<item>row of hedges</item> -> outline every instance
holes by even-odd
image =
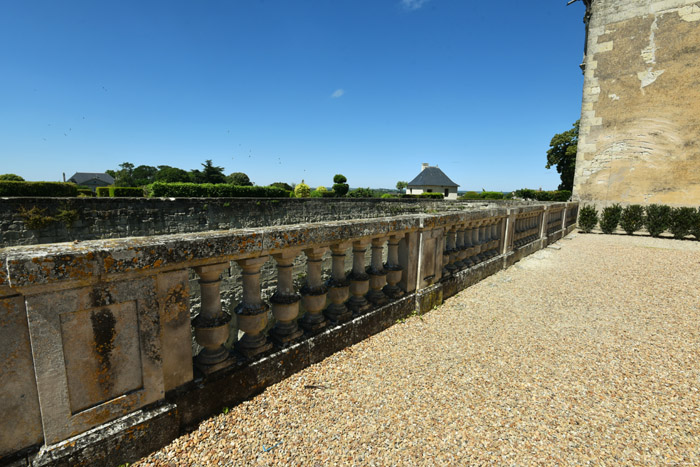
[[[277,187],[255,186],[239,186],[227,184],[211,184],[207,183],[203,184],[187,183],[166,183],[156,182],[146,187],[148,196],[155,197],[289,197],[287,190]]]
[[[75,197],[79,194],[77,185],[72,183],[56,182],[37,182],[15,181],[0,181],[0,196],[7,197]]]
[[[490,200],[507,199],[512,199],[512,193],[504,194],[503,192],[487,191],[478,192],[474,191],[466,191],[459,199],[466,200],[471,200],[486,199]]]
[[[98,187],[96,190],[98,197],[144,197],[144,189],[141,187],[125,187],[109,186],[107,187]]]
[[[531,189],[520,189],[513,192],[514,197],[526,200],[547,201],[563,202],[568,201],[571,197],[572,193],[568,190],[540,191]]]
[[[630,236],[635,232],[645,228],[652,237],[658,237],[663,233],[667,231],[673,234],[674,238],[681,239],[692,234],[696,240],[700,240],[700,209],[689,207],[672,208],[668,206],[654,204],[643,207],[639,205],[630,205],[624,208],[617,204],[603,208],[600,215],[594,206],[586,206],[581,209],[578,222],[580,229],[584,232],[589,232],[598,224],[602,232],[609,234],[614,232],[618,226]]]

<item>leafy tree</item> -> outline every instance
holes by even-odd
[[[288,191],[293,191],[293,187],[290,185],[286,183],[282,182],[277,182],[273,183],[269,186],[281,188]]]
[[[229,175],[226,179],[227,182],[233,185],[240,186],[253,186],[253,184],[245,173],[239,172],[234,172]]]
[[[168,183],[183,182],[190,182],[190,177],[188,172],[182,169],[169,166],[165,165],[160,165],[156,174],[155,175],[155,181]]]
[[[349,185],[346,183],[347,179],[344,175],[340,174],[336,174],[333,179],[334,183],[332,188],[335,193],[337,197],[343,197],[348,193],[349,189]]]
[[[550,143],[550,148],[547,152],[547,161],[546,168],[549,169],[553,166],[556,166],[556,170],[560,174],[561,182],[558,188],[560,190],[572,190],[574,179],[577,148],[580,121],[576,121],[573,125],[573,128],[560,134],[556,134],[552,139]]]
[[[224,168],[219,166],[213,166],[212,160],[205,160],[205,163],[201,164],[203,166],[203,170],[200,172],[202,181],[199,183],[226,183],[226,178],[223,172]]]
[[[398,181],[396,184],[396,189],[401,192],[403,190],[407,187],[407,182],[405,181]]]
[[[0,175],[0,180],[5,181],[26,181],[20,176],[15,174],[7,173],[9,174],[4,174]]]
[[[374,196],[374,195],[373,191],[369,188],[358,188],[347,194],[348,197],[355,198],[370,198]]]
[[[133,176],[134,164],[127,162],[125,162],[119,165],[120,170],[116,171],[115,175],[113,177],[115,180],[114,185],[124,187],[131,187],[135,186],[134,180]]]
[[[310,188],[306,183],[305,185],[304,180],[302,180],[302,182],[297,185],[294,189],[294,193],[295,197],[300,198],[310,197],[310,192],[311,192]]]
[[[132,176],[133,181],[136,186],[142,186],[147,185],[155,181],[155,176],[158,171],[156,167],[144,165],[141,165],[133,169]]]

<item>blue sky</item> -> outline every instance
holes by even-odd
[[[199,168],[206,158],[225,168],[225,173],[244,171],[258,186],[280,181],[331,186],[333,174],[344,173],[351,186],[394,187],[398,180],[410,181],[420,170],[420,163],[438,164],[462,189],[511,190],[523,187],[555,189],[559,182],[557,171],[544,169],[549,140],[579,118],[582,85],[583,5],[566,6],[566,0],[475,2],[460,0],[340,0],[76,1],[2,0],[0,10],[0,173],[16,173],[28,180],[60,180],[62,172],[100,172],[126,161],[139,165],[169,165],[186,169]]]

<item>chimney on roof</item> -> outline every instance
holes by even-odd
[[[429,167],[429,164],[427,163],[422,163],[421,167],[421,171],[422,171]]]

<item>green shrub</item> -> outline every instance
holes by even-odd
[[[681,239],[688,235],[693,227],[693,226],[697,212],[695,208],[687,207],[680,207],[678,208],[672,208],[670,215],[670,224],[669,229],[676,239]]]
[[[540,201],[552,201],[553,196],[551,192],[547,191],[536,191],[534,197],[535,195],[535,200]]]
[[[393,199],[397,198],[397,196],[393,194],[389,193],[385,193],[381,195],[382,200],[383,199]]]
[[[552,191],[551,194],[552,201],[566,202],[567,201],[571,198],[572,192],[568,190],[555,190],[557,191]]]
[[[374,195],[371,189],[369,188],[358,188],[348,193],[347,196],[353,198],[372,198]]]
[[[619,223],[622,211],[622,207],[616,203],[611,206],[608,206],[604,208],[601,214],[600,223],[600,227],[604,234],[612,234],[616,229]]]
[[[97,197],[108,197],[110,196],[110,192],[109,187],[97,187],[96,189],[96,193]]]
[[[620,216],[620,226],[628,235],[632,235],[636,231],[641,229],[644,225],[644,208],[640,205],[629,205],[624,208]]]
[[[75,197],[79,194],[76,185],[72,183],[54,182],[37,182],[15,181],[0,181],[0,196],[5,197]]]
[[[109,197],[144,197],[144,191],[142,187],[127,187],[109,186]]]
[[[324,191],[326,192],[322,192],[322,197],[325,198],[335,198],[336,196],[336,192],[334,191]]]
[[[310,193],[310,197],[313,198],[319,198],[323,197],[323,192],[316,189],[317,190],[312,190]]]
[[[95,194],[91,189],[87,188],[88,189],[83,189],[79,188],[78,190],[77,188],[78,196],[90,197],[94,197],[96,195]]]
[[[420,199],[421,198],[439,199],[443,199],[444,195],[441,193],[426,192],[418,195]]]
[[[514,194],[515,197],[527,200],[534,200],[536,191],[531,189],[527,189],[523,188],[515,191]]]
[[[594,206],[590,205],[589,206],[585,206],[580,210],[578,222],[579,228],[585,233],[590,233],[596,225],[598,221],[598,213]]]
[[[7,173],[8,174],[4,174],[0,175],[0,181],[25,181],[23,177],[20,176],[15,174]]]
[[[309,186],[302,181],[302,182],[297,185],[294,189],[294,193],[295,197],[300,198],[305,198],[310,196],[311,191]]]
[[[691,227],[690,232],[695,238],[696,240],[700,240],[700,208],[698,208],[693,218],[693,222]]]
[[[27,228],[33,230],[39,230],[45,228],[56,220],[54,217],[46,215],[46,209],[34,206],[30,209],[27,209],[23,206],[21,206],[18,212],[24,223]]]
[[[482,199],[503,199],[505,195],[501,192],[487,191],[483,191],[480,195],[481,200]]]
[[[227,184],[201,184],[177,182],[178,183],[168,183],[156,182],[147,186],[148,195],[152,197],[285,197],[286,193],[283,189],[275,187],[255,186],[238,186]]]
[[[647,230],[652,237],[657,237],[666,230],[667,230],[670,225],[670,217],[671,209],[669,206],[663,205],[652,204],[645,207],[646,216],[645,225]]]
[[[480,197],[480,193],[479,193],[475,191],[467,191],[459,198],[465,200],[470,200],[481,199]]]

